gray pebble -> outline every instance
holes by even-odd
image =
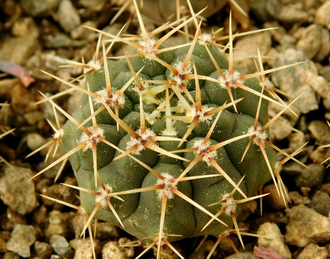
[[[59,5],[57,13],[58,17],[58,20],[61,26],[66,32],[70,32],[71,31],[80,25],[81,23],[80,17],[77,11],[71,1],[67,0],[62,0]]]
[[[324,28],[322,28],[321,46],[321,47],[319,51],[314,58],[314,59],[316,62],[320,62],[322,61],[329,55],[330,51],[330,43],[329,45],[330,39],[330,34],[328,29]]]
[[[0,197],[5,204],[9,206],[12,210],[24,215],[33,211],[39,205],[36,197],[35,190],[35,186],[33,181],[26,181],[35,175],[33,173],[30,168],[25,168],[13,166],[13,167],[6,166],[5,168],[4,175],[0,179]]]
[[[73,255],[73,251],[66,239],[63,236],[59,235],[52,235],[49,241],[50,244],[54,251],[59,255],[63,257],[66,257],[71,258]]]
[[[60,0],[25,0],[20,2],[23,9],[28,15],[33,16],[38,16],[38,17],[42,16],[46,16],[50,15],[51,11],[55,10],[58,5]]]
[[[319,96],[326,100],[328,100],[330,95],[330,87],[328,82],[324,77],[317,75],[317,74],[310,71],[307,71],[306,77],[306,81],[315,91]]]
[[[296,48],[297,46],[297,50],[303,51],[309,59],[312,59],[319,51],[321,47],[322,43],[322,26],[315,24],[313,24],[303,30],[300,40],[297,43]]]
[[[319,164],[307,164],[308,168],[303,168],[301,171],[300,175],[298,176],[294,179],[295,183],[298,187],[306,187],[311,188],[322,182],[325,172],[324,166]]]
[[[16,253],[23,257],[30,257],[30,247],[36,240],[36,232],[33,226],[31,225],[26,225],[16,224],[12,232],[11,237],[8,241],[6,246],[8,250]]]
[[[297,258],[298,259],[327,259],[328,257],[328,253],[326,248],[324,247],[319,247],[318,245],[314,244],[310,244],[304,248]]]
[[[285,237],[286,243],[290,245],[294,245],[300,247],[304,247],[312,243],[325,243],[330,241],[330,219],[316,212],[316,211],[301,204],[290,209],[288,213],[289,221],[288,225],[286,227],[286,232]]]
[[[328,216],[329,214],[330,209],[329,196],[328,194],[322,191],[317,190],[314,195],[313,195],[310,203],[310,207],[314,209],[317,212],[324,216]]]
[[[288,4],[289,5],[284,5],[278,0],[268,0],[267,2],[266,9],[270,15],[282,22],[289,23],[302,22],[300,21],[305,20],[308,18],[308,14],[303,10],[296,8],[296,5]]]
[[[323,26],[330,30],[330,15],[329,17],[330,9],[330,3],[329,1],[325,1],[324,4],[319,7],[316,12],[315,17],[315,23]]]
[[[303,114],[305,114],[311,111],[318,109],[318,101],[314,89],[306,83],[306,75],[308,71],[314,72],[316,69],[312,63],[307,62],[305,63],[290,67],[272,74],[272,80],[275,86],[278,86],[281,90],[286,92],[291,98],[290,99],[291,101],[300,94],[304,91],[304,94],[292,105],[298,107]],[[308,61],[307,57],[302,51],[298,51],[294,49],[288,49],[283,52],[279,54],[276,61],[274,66],[278,67],[303,61]]]

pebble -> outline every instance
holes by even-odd
[[[126,238],[120,238],[118,242],[116,241],[110,241],[106,243],[103,247],[102,252],[102,258],[105,259],[129,259],[133,257],[134,255],[134,247],[130,246],[130,247],[126,246],[128,247],[123,246],[128,242],[132,242]]]
[[[29,133],[27,136],[27,145],[31,151],[33,151],[40,147],[44,144],[46,143],[46,141],[40,134],[36,133]]]
[[[35,192],[35,186],[33,181],[26,181],[35,175],[29,168],[26,168],[14,166],[12,167],[6,166],[4,170],[4,175],[0,179],[0,197],[4,203],[8,206],[14,211],[18,212],[19,214],[24,215],[33,211],[39,204]]]
[[[326,248],[325,247],[321,247],[315,244],[310,244],[304,248],[302,252],[298,255],[297,259],[327,259],[328,257],[328,253]]]
[[[8,252],[7,251],[6,244],[10,238],[11,234],[11,232],[9,231],[0,231],[0,253]]]
[[[39,29],[36,23],[32,17],[24,17],[24,18],[17,20],[14,24],[12,28],[12,32],[14,36],[18,37],[20,36],[31,35],[35,38],[39,37]]]
[[[63,213],[57,210],[54,210],[49,213],[49,225],[46,230],[45,233],[46,237],[50,237],[49,238],[54,235],[59,235],[66,236],[66,235],[69,231],[70,218],[71,218],[70,214],[66,213]]]
[[[36,37],[32,35],[24,35],[26,36],[14,37],[13,37],[3,42],[2,43],[0,50],[0,59],[10,60],[11,61],[16,63],[20,65],[24,65],[27,61],[36,51],[40,49],[40,45]]]
[[[265,247],[269,249],[271,249],[281,255],[285,258],[290,259],[292,256],[290,251],[287,245],[285,244],[283,236],[280,231],[279,227],[276,224],[272,223],[263,223],[259,228],[257,233],[258,237],[258,246],[261,247]]]
[[[329,1],[325,1],[317,10],[315,16],[315,20],[314,22],[321,25],[325,27],[329,30],[330,30],[330,15],[329,17],[330,9],[330,3]]]
[[[320,50],[322,43],[322,26],[315,24],[313,24],[303,30],[300,40],[298,41],[296,46],[298,50],[303,51],[309,59],[312,59]]]
[[[101,11],[103,7],[106,2],[106,0],[92,0],[94,1],[86,0],[79,0],[79,4],[86,8],[87,9],[95,11]]]
[[[59,5],[57,13],[59,23],[64,30],[64,31],[69,32],[70,32],[81,24],[80,16],[79,16],[78,12],[72,3],[72,1],[66,0],[62,0]]]
[[[240,252],[240,254],[234,254],[224,258],[225,259],[260,259],[260,257],[256,256],[254,253],[250,252]]]
[[[307,71],[306,78],[307,83],[315,90],[318,95],[325,99],[328,99],[330,95],[330,89],[329,82],[323,77],[316,74],[312,72]]]
[[[298,9],[297,6],[292,4],[284,5],[278,0],[268,0],[267,2],[266,9],[270,15],[277,19],[277,20],[281,21],[285,23],[291,23],[300,22],[308,19],[308,14],[303,10]]]
[[[264,201],[272,207],[277,210],[278,210],[282,209],[286,207],[286,203],[284,202],[283,197],[279,195],[277,190],[275,184],[269,184],[263,188],[263,193],[269,193],[267,196],[263,197]],[[286,185],[284,188],[285,188],[287,192],[287,188]]]
[[[314,120],[308,125],[308,129],[311,133],[313,138],[318,141],[319,144],[322,145],[329,144],[330,142],[330,128],[325,121],[318,120]]]
[[[316,66],[309,62],[301,64],[281,70],[272,74],[272,80],[275,86],[278,86],[281,90],[286,92],[291,98],[290,99],[291,101],[304,91],[304,94],[292,105],[299,108],[302,113],[305,114],[318,109],[318,101],[314,89],[310,85],[306,83],[306,76],[307,72],[311,71],[317,73]],[[279,54],[275,63],[275,67],[278,67],[303,61],[308,61],[308,59],[304,52],[293,49],[288,49]]]
[[[297,187],[306,187],[311,188],[321,183],[324,177],[325,171],[325,169],[323,165],[317,164],[307,164],[308,168],[304,168],[302,169],[300,174],[294,179],[294,181]]]
[[[59,235],[52,235],[50,238],[49,243],[55,252],[59,255],[63,257],[73,258],[73,251],[66,239],[63,236]]]
[[[58,5],[60,0],[25,0],[20,2],[22,7],[26,14],[36,17],[42,17],[50,15],[50,13],[56,9]]]
[[[285,237],[286,243],[290,245],[294,245],[300,247],[304,247],[311,243],[322,244],[330,241],[330,219],[318,213],[314,210],[305,206],[301,204],[290,209],[288,213],[289,221],[286,227],[286,232]]]
[[[112,224],[108,222],[98,222],[97,225],[96,233],[96,237],[95,238],[100,240],[112,237],[116,237],[116,238],[120,237],[120,233],[117,227]]]
[[[1,215],[0,227],[4,230],[12,230],[16,224],[28,225],[27,224],[26,218],[22,215],[14,211],[9,207],[7,207],[7,209],[5,213]]]
[[[314,59],[316,62],[320,62],[322,61],[329,55],[330,51],[330,43],[329,45],[330,37],[330,33],[328,29],[324,28],[322,28],[321,46],[321,47],[319,51],[314,58]]]
[[[324,216],[328,216],[330,211],[329,195],[323,191],[317,190],[313,195],[309,206],[315,210],[317,212]]]
[[[35,253],[37,257],[44,259],[49,259],[53,251],[51,246],[48,243],[44,242],[36,241],[33,246],[34,250]]]
[[[78,247],[75,253],[74,259],[92,259],[94,258],[92,249],[94,249],[96,256],[97,259],[98,257],[98,256],[101,252],[102,247],[100,241],[96,240],[93,241],[93,248],[89,238],[86,238]]]
[[[310,203],[310,199],[307,197],[302,196],[298,191],[291,191],[293,192],[289,192],[289,195],[291,203],[295,205],[304,204],[308,204]]]
[[[234,47],[235,51],[235,66],[239,70],[248,73],[253,73],[257,70],[253,58],[245,58],[248,57],[257,57],[257,50],[259,49],[261,56],[265,56],[269,52],[271,48],[271,34],[268,32],[263,32],[261,33],[253,34],[238,40]]]
[[[90,40],[94,39],[97,35],[95,32],[83,26],[88,26],[93,28],[97,28],[97,23],[93,21],[86,21],[81,25],[71,30],[71,34],[70,34],[72,39],[85,39],[89,41]]]
[[[30,247],[36,240],[36,235],[34,227],[31,225],[26,225],[16,224],[12,232],[11,237],[8,241],[6,246],[8,250],[14,252],[23,257],[30,257]]]

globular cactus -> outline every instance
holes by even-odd
[[[55,136],[66,154],[58,162],[68,157],[75,173],[79,185],[81,205],[89,216],[86,227],[94,217],[113,223],[139,239],[159,245],[185,238],[208,235],[220,235],[234,226],[239,234],[236,218],[245,202],[253,198],[259,189],[274,176],[277,160],[266,131],[269,126],[267,108],[271,99],[258,79],[264,72],[253,75],[244,75],[233,69],[233,59],[232,36],[230,32],[230,61],[218,48],[214,36],[202,33],[195,15],[184,23],[195,21],[197,31],[192,41],[181,46],[168,47],[165,40],[185,24],[179,25],[159,39],[146,32],[140,18],[142,36],[123,38],[101,32],[113,42],[123,42],[133,47],[119,60],[107,60],[105,48],[103,44],[103,58],[86,63],[86,74],[81,87],[70,83],[65,83],[82,93],[79,105],[72,115],[67,114],[50,100],[69,120]]]

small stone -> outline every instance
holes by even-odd
[[[108,222],[100,222],[98,223],[97,224],[96,236],[95,238],[100,240],[112,237],[119,237],[120,235],[118,228],[112,224]]]
[[[17,212],[22,215],[24,215],[33,211],[39,205],[36,196],[34,182],[32,181],[26,181],[34,176],[33,172],[28,168],[13,166],[12,167],[6,166],[4,174],[0,179],[0,197],[5,204],[9,206],[12,210]]]
[[[26,225],[16,224],[15,227],[12,232],[11,237],[8,241],[6,246],[8,250],[16,253],[23,257],[30,257],[30,247],[36,240],[36,235],[34,227],[31,225]]]
[[[225,259],[260,259],[260,257],[256,256],[254,253],[250,252],[241,252],[238,254],[234,254],[224,258]]]
[[[330,30],[330,15],[329,17],[330,9],[330,3],[329,1],[325,1],[324,4],[319,7],[316,12],[315,17],[315,23],[318,24],[319,24],[325,27],[329,30]]]
[[[307,83],[315,90],[318,95],[325,99],[327,99],[330,95],[330,88],[329,83],[325,78],[314,73],[308,71],[306,77]]]
[[[89,40],[95,38],[96,35],[95,32],[83,26],[88,26],[93,28],[97,28],[97,23],[93,21],[86,21],[86,22],[76,28],[71,31],[71,38],[76,39],[85,39]]]
[[[17,20],[14,24],[12,30],[13,35],[17,36],[16,37],[28,35],[33,35],[35,38],[39,37],[39,29],[32,17],[24,17],[24,18]]]
[[[8,252],[7,251],[6,244],[10,238],[11,234],[11,232],[9,231],[0,231],[0,253]]]
[[[75,253],[74,259],[92,259],[94,258],[93,253],[93,249],[94,249],[96,257],[97,259],[98,257],[98,256],[101,252],[102,247],[99,240],[93,240],[93,247],[90,239],[85,239],[77,249]]]
[[[50,244],[54,251],[59,255],[63,257],[66,257],[71,258],[73,254],[73,251],[66,239],[63,236],[59,235],[52,235],[49,241]]]
[[[286,191],[287,193],[287,188],[285,185],[284,187],[286,190],[282,192],[284,193],[280,195],[279,195],[277,190],[275,184],[269,184],[263,188],[263,193],[269,193],[267,196],[263,197],[263,198],[268,205],[269,203],[269,205],[277,210],[279,210],[286,207],[286,202],[283,200],[287,198],[285,196],[283,199],[282,195],[286,196],[285,195]]]
[[[330,33],[328,29],[324,28],[322,28],[321,46],[321,47],[319,51],[314,58],[314,59],[316,62],[320,62],[322,61],[329,55],[330,51],[330,43],[329,45],[330,37]]]
[[[32,112],[31,112],[24,114],[24,117],[26,121],[29,125],[34,125],[38,123],[40,121],[44,120],[44,116],[43,112],[38,111],[34,111]]]
[[[20,256],[18,254],[11,252],[7,252],[3,255],[2,259],[20,259]]]
[[[285,5],[281,4],[281,1],[277,0],[268,0],[267,2],[266,9],[273,17],[285,23],[291,23],[300,22],[306,20],[308,16],[308,14],[304,11],[297,8],[296,5],[290,4],[292,5]]]
[[[299,192],[295,191],[291,191],[293,192],[289,192],[289,195],[291,203],[295,205],[304,204],[308,204],[310,203],[310,199],[307,197],[302,196]]]
[[[235,65],[238,70],[248,73],[252,73],[256,71],[254,60],[245,58],[244,57],[249,56],[257,56],[257,49],[259,49],[261,56],[265,55],[270,51],[271,47],[271,34],[268,32],[264,32],[262,33],[255,34],[242,39],[238,40],[234,47],[237,51],[235,53]],[[241,55],[243,58],[240,58]]]
[[[134,247],[130,246],[131,247],[124,247],[125,243],[129,242],[131,241],[126,238],[120,238],[118,242],[116,241],[111,241],[107,243],[103,246],[102,253],[102,258],[105,259],[128,259],[133,257],[134,255]]]
[[[319,120],[314,120],[308,125],[308,129],[311,133],[314,139],[315,139],[321,144],[326,144],[330,143],[330,129],[326,122]]]
[[[317,72],[315,65],[309,62],[306,62],[301,64],[287,68],[283,70],[272,73],[272,80],[275,86],[278,86],[281,90],[286,92],[291,98],[289,100],[291,101],[304,91],[304,92],[300,97],[292,106],[298,107],[300,111],[304,114],[306,114],[313,110],[317,110],[319,106],[317,98],[314,90],[306,81],[306,75],[308,71]],[[290,48],[280,53],[277,58],[274,67],[279,67],[303,61],[307,61],[308,59],[304,52]]]
[[[265,223],[260,226],[258,230],[257,235],[259,235],[258,240],[258,246],[260,247],[264,247],[270,249],[271,249],[281,255],[285,258],[291,258],[291,253],[287,245],[285,244],[283,236],[280,231],[278,226],[276,224],[272,223]]]
[[[63,213],[59,211],[55,210],[54,210],[50,212],[49,217],[49,225],[45,233],[46,237],[50,237],[54,235],[60,235],[65,236],[68,232],[69,231],[68,226],[70,219],[70,215],[67,213]]]
[[[106,2],[106,0],[92,0],[94,1],[86,0],[79,0],[79,4],[83,6],[87,9],[95,11],[101,11],[103,7]]]
[[[44,259],[49,259],[53,251],[51,246],[47,243],[46,242],[42,242],[36,241],[33,247],[37,257]]]
[[[294,179],[295,183],[298,187],[306,187],[311,188],[322,182],[325,172],[324,166],[319,164],[308,164],[307,167],[302,169],[300,175],[299,175]]]
[[[70,32],[81,24],[80,17],[76,9],[72,3],[72,1],[66,0],[62,0],[59,5],[57,13],[58,17],[58,20],[61,26],[66,32]]]
[[[323,29],[320,25],[314,24],[312,24],[304,30],[299,41],[298,41],[296,46],[298,50],[303,51],[309,59],[312,59],[319,51],[321,47],[322,43],[321,39],[322,37],[322,29]]]
[[[21,65],[24,65],[28,60],[40,47],[40,45],[37,39],[37,38],[32,35],[24,35],[26,36],[17,37],[13,37],[3,42],[2,43],[0,50],[0,59],[10,60],[11,61]]]
[[[31,133],[27,135],[27,146],[33,151],[40,147],[44,144],[46,143],[46,141],[40,134],[36,133]]]
[[[329,195],[326,193],[322,191],[317,190],[313,195],[310,203],[310,207],[314,209],[317,212],[324,216],[328,216],[330,211]]]
[[[33,16],[39,17],[42,16],[48,16],[51,12],[52,11],[56,9],[60,0],[25,0],[20,2],[23,9],[28,15]]]
[[[314,244],[310,244],[304,248],[297,258],[298,259],[327,259],[328,257],[328,253],[326,248],[324,247],[319,247],[318,245]]]
[[[286,232],[285,237],[286,243],[290,245],[294,245],[300,247],[304,247],[311,243],[322,244],[330,241],[330,219],[321,215],[314,210],[305,206],[301,204],[290,209],[288,213],[289,221],[286,227]]]

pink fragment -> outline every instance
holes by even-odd
[[[284,259],[286,258],[277,253],[273,250],[268,248],[263,247],[259,247],[255,246],[254,249],[253,253],[259,257],[263,259]]]
[[[20,78],[20,79],[25,87],[27,87],[32,83],[36,80],[35,79],[31,77],[26,69],[19,65],[11,61],[0,59],[0,70],[4,72]]]

